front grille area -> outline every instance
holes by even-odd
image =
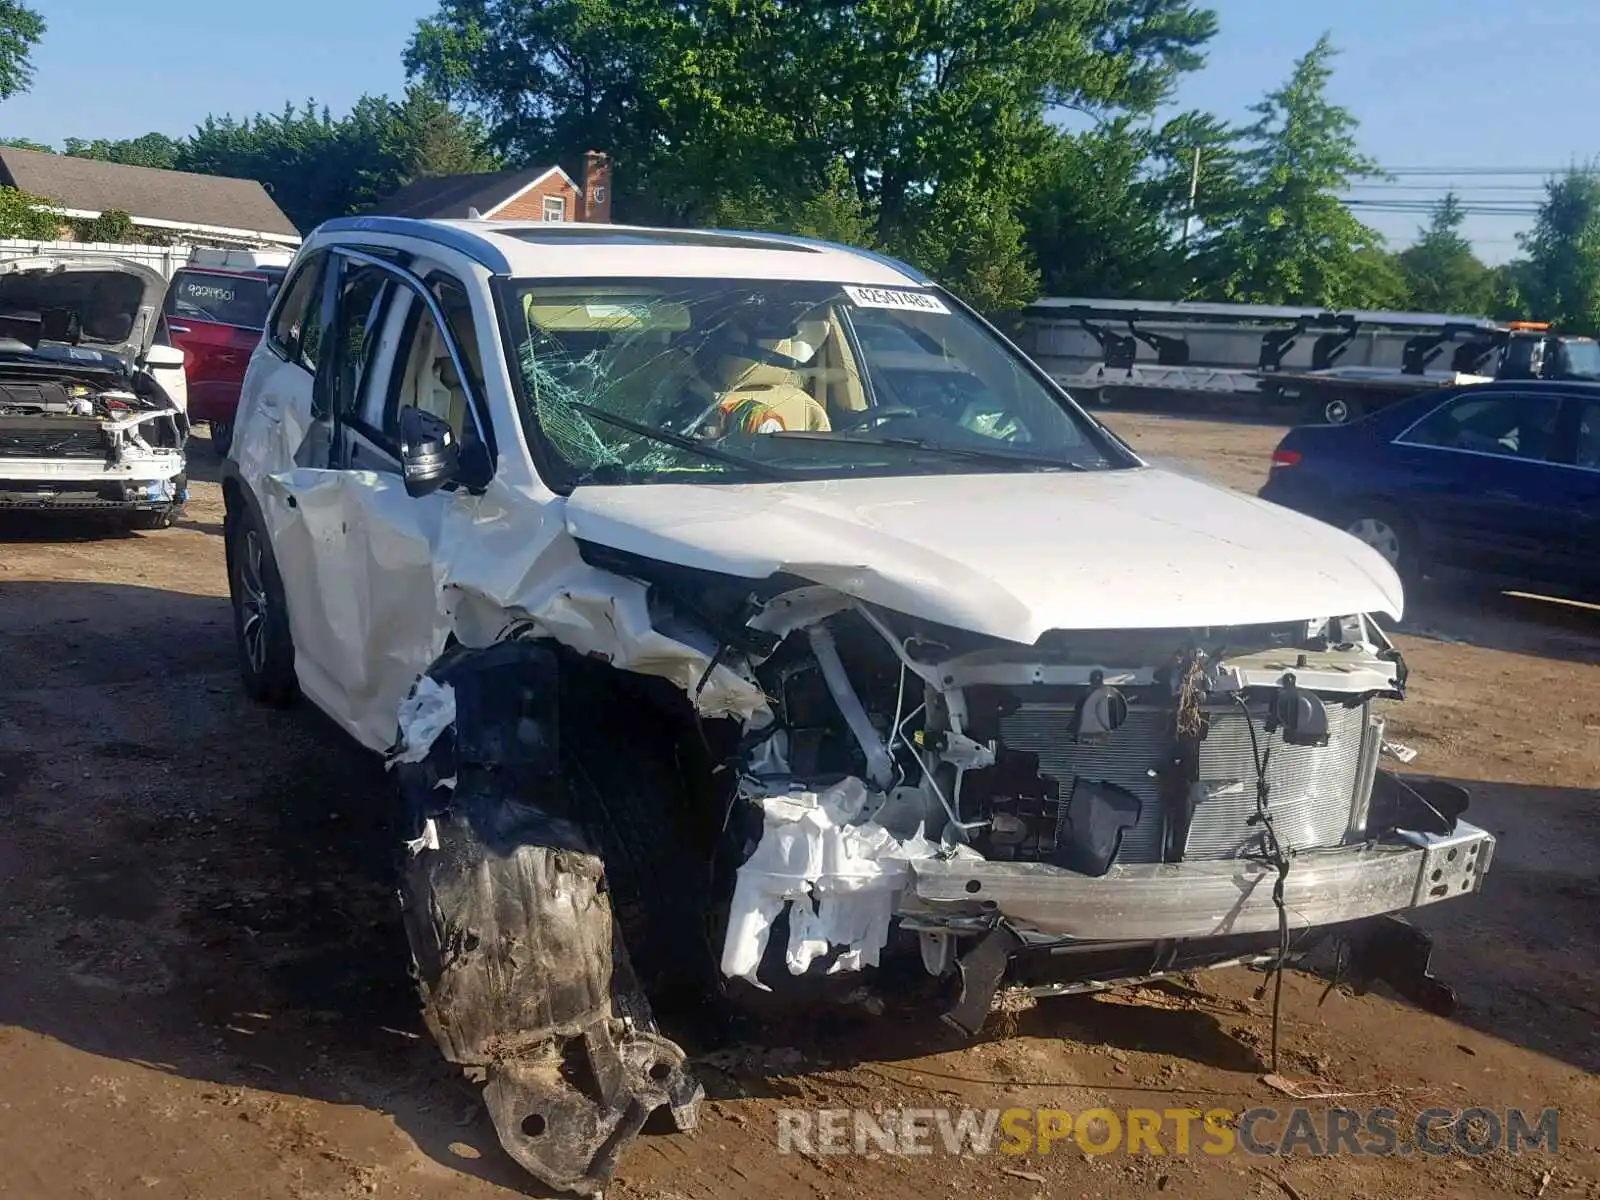
[[[0,429],[0,457],[57,458],[105,458],[107,451],[105,439],[99,428],[91,426],[56,430],[46,428]]]
[[[1070,797],[1074,779],[1110,783],[1136,795],[1142,804],[1138,822],[1124,834],[1117,863],[1160,863],[1163,807],[1152,771],[1161,764],[1168,747],[1169,713],[1147,708],[1131,707],[1126,722],[1099,745],[1074,742],[1075,711],[1073,704],[1026,703],[1000,722],[1001,742],[1005,747],[1038,755],[1040,774],[1056,781],[1055,795],[1046,801],[1060,822],[1062,799]],[[1327,707],[1330,737],[1327,746],[1292,746],[1274,734],[1267,763],[1268,805],[1281,843],[1299,849],[1338,845],[1346,839],[1368,758],[1362,753],[1369,725],[1366,705],[1347,708],[1330,702]],[[1186,857],[1203,861],[1238,857],[1260,846],[1260,828],[1247,823],[1256,810],[1256,776],[1246,716],[1236,708],[1211,710],[1209,732],[1200,747],[1197,803],[1186,844]],[[1251,717],[1259,745],[1265,750],[1269,742],[1259,714]]]

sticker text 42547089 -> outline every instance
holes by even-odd
[[[851,285],[844,288],[846,294],[854,304],[860,307],[947,314],[951,311],[939,297],[929,292],[904,289],[893,289]]]

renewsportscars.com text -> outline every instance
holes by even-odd
[[[1427,1108],[1409,1118],[1394,1109],[1307,1108],[1193,1109],[1092,1108],[1074,1112],[1062,1109],[1013,1107],[1003,1109],[777,1110],[777,1144],[780,1152],[824,1155],[1041,1154],[1066,1146],[1087,1154],[1226,1155],[1240,1152],[1261,1156],[1423,1155],[1559,1152],[1559,1111]]]

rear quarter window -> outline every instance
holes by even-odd
[[[242,329],[259,331],[263,327],[273,288],[272,282],[262,277],[183,270],[176,275],[170,288],[165,311],[169,317],[220,324]]]

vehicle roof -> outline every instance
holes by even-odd
[[[259,279],[286,275],[286,267],[277,265],[265,265],[254,267],[226,267],[203,264],[188,263],[178,267],[174,274],[200,274]]]
[[[1574,379],[1501,379],[1478,384],[1462,385],[1461,391],[1471,390],[1531,392],[1554,391],[1574,391],[1584,393],[1600,392],[1600,380]],[[1439,389],[1441,394],[1448,389]]]
[[[926,286],[930,281],[913,268],[876,253],[795,236],[746,231],[673,229],[564,222],[468,220],[433,220],[370,216],[337,219],[323,224],[315,235],[319,240],[354,241],[364,234],[388,234],[434,242],[467,254],[496,274],[532,278],[670,277],[799,280],[879,286]]]

